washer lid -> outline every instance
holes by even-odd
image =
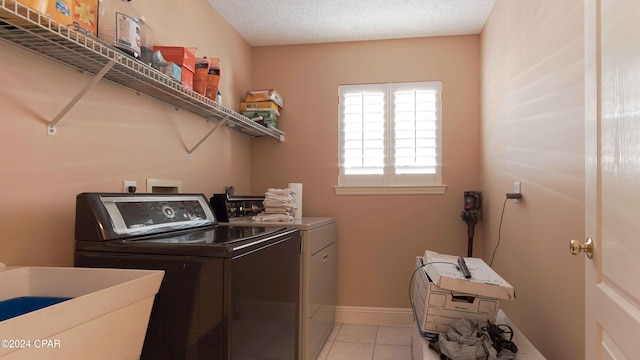
[[[88,241],[76,241],[76,252],[111,253],[107,256],[121,256],[117,254],[172,255],[184,255],[198,257],[205,257],[228,258],[239,256],[291,239],[297,239],[299,248],[299,230],[295,229],[255,227],[238,227],[215,226],[208,228],[193,230],[179,231],[172,233],[96,242]]]
[[[124,240],[120,242],[129,244],[133,243],[140,244],[148,243],[159,244],[181,244],[185,245],[194,244],[202,245],[213,244],[230,244],[242,241],[251,240],[260,237],[274,234],[280,232],[284,228],[272,228],[241,226],[220,226],[197,231],[181,232],[178,234],[173,234],[154,237],[147,237],[139,239]]]

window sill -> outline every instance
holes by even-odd
[[[334,186],[335,195],[443,195],[446,190],[446,185],[440,185],[438,186],[390,186],[376,187]]]

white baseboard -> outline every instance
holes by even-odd
[[[414,316],[411,308],[390,308],[370,307],[336,306],[336,323],[358,324],[367,325],[402,326],[411,326],[414,321]]]

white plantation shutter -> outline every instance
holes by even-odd
[[[386,93],[383,86],[368,86],[362,87],[358,86],[341,95],[342,100],[343,128],[342,132],[344,144],[343,167],[346,175],[380,175],[384,174],[385,156],[386,104]]]
[[[440,82],[426,83],[391,84],[390,89],[393,99],[391,112],[394,120],[394,145],[392,146],[395,162],[394,166],[395,174],[436,174],[438,170],[438,153],[439,135],[438,137],[440,110]]]
[[[441,82],[436,82],[354,85],[343,85],[339,87],[340,103],[340,171],[339,182],[340,186],[389,186],[398,185],[425,186],[441,184],[441,151],[440,147],[441,119]]]

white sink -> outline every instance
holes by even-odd
[[[8,319],[0,322],[0,360],[26,359],[139,359],[153,302],[164,275],[164,271],[60,267],[7,267],[3,270],[0,266],[0,301],[26,296],[63,297],[72,299]]]

